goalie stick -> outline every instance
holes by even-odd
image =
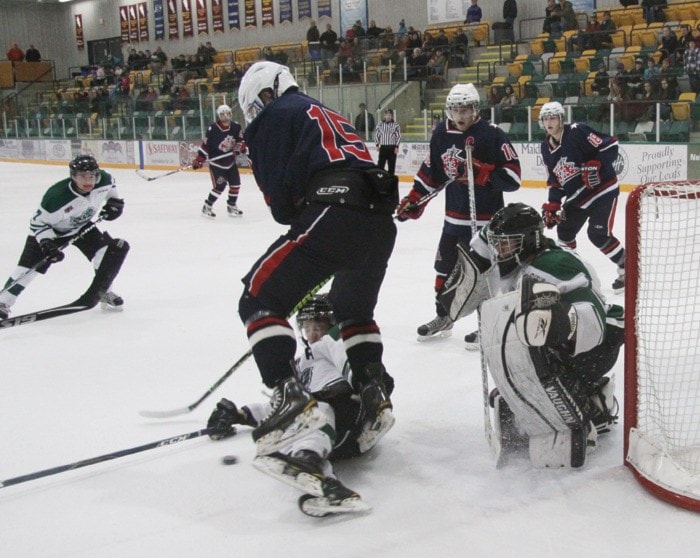
[[[173,170],[154,176],[150,176],[143,174],[143,169],[137,169],[136,172],[137,175],[147,181],[151,181],[166,177],[186,170],[193,169],[192,164],[184,166],[177,169]],[[228,152],[213,158],[205,160],[205,162],[209,162],[219,160],[232,154]]]
[[[84,467],[91,465],[96,464],[141,452],[165,446],[169,446],[187,440],[192,439],[209,434],[213,429],[206,428],[180,435],[167,438],[142,445],[78,461],[68,464],[46,469],[0,481],[0,488],[6,487]]]
[[[252,349],[250,349],[242,356],[197,400],[193,403],[187,406],[169,410],[162,411],[142,410],[138,412],[141,416],[149,418],[168,418],[189,413],[199,406],[204,400],[227,380],[252,354]],[[289,318],[305,305],[311,297],[315,295],[330,279],[330,277],[317,285],[297,304],[288,317]]]

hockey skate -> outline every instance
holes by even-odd
[[[364,385],[360,395],[361,401],[361,412],[359,422],[362,429],[357,439],[359,448],[362,453],[369,450],[393,427],[395,420],[392,411],[393,407],[382,381],[384,366],[378,363],[372,363],[367,366],[366,370],[370,381]]]
[[[614,293],[619,294],[624,292],[625,284],[625,267],[617,267],[618,278],[613,282],[612,286]]]
[[[206,203],[205,202],[202,208],[201,213],[203,217],[212,219],[216,217],[216,214],[212,211],[212,206]]]
[[[465,349],[469,351],[480,351],[480,340],[479,331],[477,330],[464,336],[465,345]]]
[[[239,217],[243,215],[243,212],[234,204],[228,204],[227,206],[227,210],[229,217]]]
[[[447,337],[451,336],[454,323],[448,316],[436,316],[434,319],[418,327],[417,331],[418,337],[418,341],[424,341],[440,337]]]
[[[123,311],[124,300],[120,296],[113,292],[108,291],[100,296],[100,300],[101,308],[107,310],[119,312]]]
[[[617,424],[618,420],[619,404],[614,394],[615,388],[614,377],[603,376],[596,384],[593,390],[593,394],[589,396],[593,411],[591,421],[598,434],[602,434],[610,431],[613,424]]]
[[[8,318],[10,310],[8,306],[4,303],[0,303],[0,320],[4,320]]]
[[[361,500],[360,495],[344,486],[339,480],[331,477],[326,477],[323,481],[322,485],[323,493],[321,496],[315,496],[311,494],[306,494],[300,497],[298,503],[300,509],[303,513],[312,517],[324,517],[331,514],[352,513],[358,513],[370,511],[371,507]]]
[[[270,412],[252,432],[253,439],[256,443],[258,455],[266,455],[277,451],[282,447],[303,436],[311,430],[318,429],[325,425],[327,421],[324,414],[318,409],[317,401],[309,394],[303,388],[296,378],[290,377],[279,382],[274,389],[272,397],[272,408]]]
[[[314,496],[324,496],[323,483],[323,458],[313,451],[303,450],[292,456],[278,452],[269,455],[257,456],[252,464],[260,471],[288,485]]]

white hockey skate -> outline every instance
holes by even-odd
[[[448,316],[436,316],[434,319],[418,327],[417,332],[417,340],[420,342],[438,338],[451,336],[454,323]]]
[[[111,291],[109,291],[100,296],[100,304],[102,309],[117,312],[123,311],[124,307],[124,301],[122,297]]]
[[[206,218],[212,219],[216,217],[216,215],[213,211],[211,206],[209,204],[205,203],[204,204],[201,211],[202,216]]]
[[[357,513],[362,513],[370,511],[371,507],[362,500],[360,495],[344,486],[339,480],[327,476],[322,482],[323,496],[314,496],[310,494],[306,494],[300,497],[298,503],[300,510],[305,514],[310,516],[319,518],[334,514]]]
[[[241,217],[243,214],[242,210],[240,210],[234,203],[233,205],[229,204],[228,203],[227,208],[228,216],[233,218],[236,217]]]
[[[269,455],[259,456],[254,459],[253,464],[256,469],[288,485],[314,496],[323,496],[323,460],[319,455],[311,451],[304,450],[293,456],[277,452]]]

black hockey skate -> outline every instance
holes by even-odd
[[[325,416],[319,409],[316,400],[306,392],[296,378],[290,377],[279,382],[274,389],[272,397],[272,408],[270,412],[252,432],[252,439],[256,442],[258,455],[266,455],[274,452],[309,432],[325,425],[327,421]]]
[[[424,341],[438,338],[451,336],[454,323],[448,316],[436,316],[434,319],[422,325],[417,328],[418,341]]]
[[[119,312],[123,311],[124,307],[124,301],[122,297],[111,291],[108,291],[100,296],[100,300],[101,308],[107,310]]]
[[[303,513],[312,517],[324,517],[331,514],[354,513],[368,512],[372,508],[361,500],[360,495],[344,486],[339,480],[327,476],[323,481],[322,485],[323,493],[321,496],[315,496],[310,494],[306,494],[300,497],[298,503],[300,509]]]
[[[210,219],[212,219],[216,217],[216,215],[213,211],[212,206],[205,202],[202,208],[201,213],[203,217]]]
[[[480,338],[479,331],[477,330],[464,336],[465,345],[465,349],[469,351],[480,351]]]
[[[323,459],[314,451],[302,450],[293,456],[277,452],[267,455],[256,457],[253,463],[254,467],[266,474],[288,485],[314,496],[324,496],[323,483],[324,478],[323,469]]]
[[[618,275],[617,279],[613,282],[612,287],[614,293],[619,294],[623,293],[625,288],[625,267],[618,267],[617,271]]]
[[[361,427],[361,432],[357,439],[359,448],[362,453],[369,450],[393,427],[395,420],[392,412],[393,406],[388,396],[382,380],[384,373],[383,365],[379,363],[372,363],[366,366],[366,371],[369,381],[364,385],[360,394],[361,402],[361,410],[359,423]]]
[[[242,210],[241,210],[234,204],[228,204],[227,206],[227,210],[229,217],[241,217],[243,214]]]

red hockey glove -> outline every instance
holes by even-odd
[[[240,141],[242,142],[237,142],[234,149],[236,154],[243,154],[243,155],[247,154],[247,147],[245,143],[246,142]]]
[[[397,219],[402,222],[411,219],[418,219],[422,214],[427,204],[428,203],[419,203],[423,196],[421,193],[414,189],[412,189],[407,196],[404,197],[400,202],[396,210]]]
[[[202,168],[203,165],[206,161],[206,159],[200,155],[199,155],[193,160],[192,164],[192,168],[196,170]]]
[[[490,182],[490,177],[491,173],[495,170],[495,165],[482,162],[475,158],[472,158],[472,166],[475,178],[474,177],[475,185],[484,186]]]
[[[545,226],[549,229],[553,228],[561,222],[561,202],[548,202],[543,204],[542,209],[542,214]]]
[[[596,160],[591,160],[582,165],[581,168],[582,180],[586,188],[591,189],[597,188],[601,184],[600,173],[600,169],[602,166],[601,162]]]

